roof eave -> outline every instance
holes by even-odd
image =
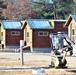
[[[51,29],[55,29],[53,28],[30,28],[33,29],[44,29],[48,30]]]
[[[65,26],[69,26],[70,23],[72,19],[72,16],[69,16],[68,20],[66,21]]]
[[[59,22],[66,22],[68,20],[56,19],[54,20],[50,20],[48,21]]]
[[[23,22],[25,23],[23,24],[21,29],[24,30],[25,26],[26,28],[27,22]]]
[[[16,28],[4,28],[6,31],[6,29],[13,30],[22,30],[19,28],[20,29]]]

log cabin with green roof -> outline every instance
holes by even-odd
[[[45,52],[50,51],[51,51],[51,42],[49,37],[50,33],[54,33],[62,31],[60,32],[66,32],[67,34],[68,29],[67,31],[67,26],[65,29],[64,25],[66,21],[67,20],[49,20],[41,19],[43,20],[39,19],[27,19],[29,20],[25,20],[25,22],[23,26],[22,27],[23,31],[24,29],[24,39],[26,42],[26,46],[30,46],[32,52],[33,51],[47,51]]]
[[[23,32],[21,28],[22,26],[20,21],[4,20],[3,19],[0,23],[0,37],[1,43],[4,47],[5,48],[19,48],[20,46],[20,40],[23,40]]]
[[[65,24],[66,27],[68,27],[68,35],[71,39],[73,41],[76,43],[76,14],[70,14]]]

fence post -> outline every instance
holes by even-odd
[[[24,65],[23,53],[23,52],[24,40],[20,40],[20,53],[21,65]]]

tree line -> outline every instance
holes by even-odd
[[[76,8],[75,10],[76,6],[76,0],[0,0],[0,19],[16,20],[20,20],[31,19],[68,19],[66,18],[70,15],[68,14],[76,13]]]

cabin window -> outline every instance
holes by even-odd
[[[28,31],[26,37],[27,35],[26,40],[28,43],[29,41],[29,33]]]
[[[75,30],[73,28],[72,30],[72,41],[74,41],[75,34]]]
[[[39,31],[38,34],[38,36],[48,36],[48,32],[46,31]]]
[[[15,35],[15,32],[13,31],[10,33],[13,35]]]
[[[27,32],[27,37],[29,37],[29,32]]]
[[[3,36],[3,32],[1,32],[1,36]]]
[[[20,32],[18,31],[11,31],[11,35],[20,35]]]
[[[3,41],[3,32],[1,32],[1,41]]]
[[[72,35],[76,34],[74,33],[74,29],[72,29]]]

